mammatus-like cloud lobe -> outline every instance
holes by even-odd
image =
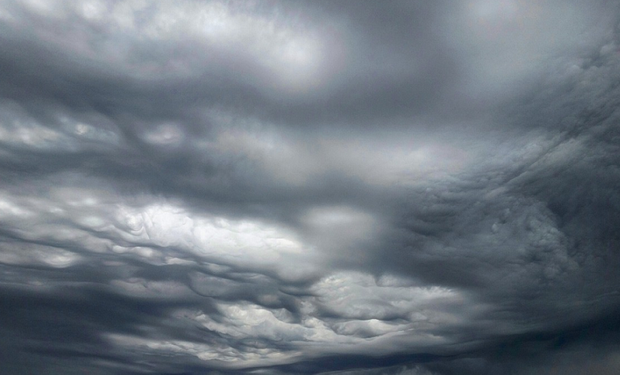
[[[360,374],[364,375],[539,374],[615,374],[620,372],[620,127],[620,3],[615,0],[499,0],[358,2],[351,0],[294,2],[272,1],[0,0],[0,235],[0,374]]]

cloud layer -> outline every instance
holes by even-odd
[[[48,373],[79,374],[478,374],[617,373],[620,369],[620,275],[620,168],[620,85],[619,3],[614,0],[587,1],[471,0],[460,2],[394,1],[379,4],[353,1],[280,2],[276,1],[0,1],[0,262],[0,361],[6,374]]]

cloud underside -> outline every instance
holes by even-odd
[[[466,1],[458,5],[446,2],[397,1],[379,5],[352,1],[278,2],[163,1],[0,1],[0,242],[0,361],[7,374],[59,372],[65,374],[476,374],[617,373],[620,369],[620,274],[620,168],[620,51],[616,1]]]

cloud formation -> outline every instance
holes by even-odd
[[[620,116],[620,51],[618,1],[471,0],[460,2],[395,1],[378,4],[345,0],[301,2],[91,0],[82,2],[0,0],[0,155],[0,359],[4,373],[123,374],[476,374],[617,373],[620,368],[620,275],[620,218]]]

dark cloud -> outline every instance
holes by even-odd
[[[129,374],[475,374],[618,373],[619,298],[620,192],[618,113],[620,68],[618,2],[475,0],[461,2],[394,1],[379,4],[353,1],[282,2],[158,1],[5,1],[0,1],[0,283],[0,359],[4,373]]]

